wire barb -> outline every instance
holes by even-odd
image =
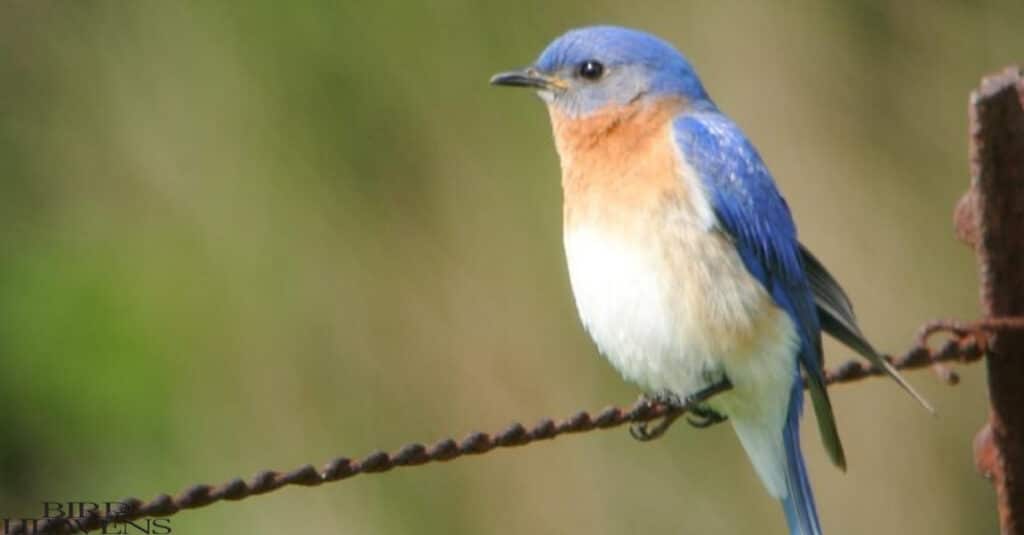
[[[19,535],[82,533],[101,529],[108,525],[152,517],[164,517],[223,501],[236,501],[252,496],[269,493],[287,486],[313,486],[346,479],[362,474],[381,473],[395,468],[449,461],[468,455],[484,454],[495,449],[521,446],[567,434],[614,428],[628,423],[641,424],[660,419],[674,420],[689,410],[691,404],[669,405],[642,399],[629,408],[607,407],[595,415],[582,411],[557,422],[544,418],[528,429],[517,422],[494,434],[472,432],[460,441],[447,438],[428,446],[418,443],[407,444],[394,453],[377,451],[357,460],[339,456],[318,470],[310,464],[289,472],[261,471],[247,481],[237,478],[217,486],[203,484],[190,487],[176,496],[161,494],[146,503],[136,497],[121,500],[122,507],[116,513],[106,514],[93,510],[83,517],[52,517],[33,522],[18,521],[8,526],[6,534]],[[967,323],[951,320],[931,321],[920,328],[913,347],[901,356],[887,359],[896,369],[914,369],[939,366],[952,362],[969,363],[980,360],[989,349],[992,337],[1004,331],[1024,331],[1024,317],[996,317]],[[846,383],[885,374],[884,370],[859,360],[851,360],[825,373],[826,384]],[[936,351],[929,346],[929,340],[940,332],[950,336]],[[944,378],[948,384],[956,384],[959,378],[951,370]]]

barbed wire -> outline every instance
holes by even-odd
[[[99,529],[107,525],[129,522],[149,517],[167,517],[183,511],[207,506],[222,501],[234,501],[272,492],[290,485],[311,487],[351,478],[360,474],[382,473],[397,468],[449,461],[465,456],[483,454],[495,449],[522,446],[567,434],[614,428],[628,423],[642,425],[662,418],[668,424],[692,408],[688,405],[667,405],[652,400],[642,399],[627,408],[607,407],[595,415],[582,411],[557,422],[545,417],[529,429],[517,422],[496,433],[471,432],[459,442],[448,437],[429,446],[412,442],[391,453],[378,450],[358,459],[339,457],[330,461],[320,470],[309,464],[288,472],[263,470],[247,481],[237,478],[216,486],[205,484],[191,486],[175,496],[161,494],[147,502],[134,497],[120,500],[116,511],[104,512],[92,510],[79,517],[58,516],[35,520],[22,520],[8,525],[6,533],[11,535],[59,534],[82,533]],[[914,345],[898,358],[886,357],[896,369],[905,370],[933,367],[941,379],[952,385],[959,383],[959,376],[946,365],[950,363],[970,363],[980,360],[991,347],[991,337],[1007,330],[1024,330],[1024,317],[1001,317],[969,322],[938,320],[927,323],[919,329]],[[861,360],[851,360],[825,373],[827,385],[846,383],[885,374],[884,370]],[[948,335],[948,339],[937,349],[930,348],[930,339],[939,333]],[[727,384],[714,393],[730,389]]]

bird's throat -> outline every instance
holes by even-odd
[[[640,207],[653,208],[669,200],[677,202],[688,192],[680,191],[678,177],[679,156],[671,140],[672,119],[678,112],[678,106],[635,103],[631,105],[605,109],[582,118],[572,118],[562,115],[555,109],[551,109],[552,126],[561,163],[564,200],[564,222],[567,227],[596,218],[624,223],[634,214],[651,212]]]

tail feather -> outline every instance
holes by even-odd
[[[799,423],[803,400],[803,386],[799,376],[792,389],[786,423],[783,432],[783,440],[786,457],[786,484],[787,494],[782,503],[791,535],[821,535],[821,529],[818,518],[814,499],[800,446]]]

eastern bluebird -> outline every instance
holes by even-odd
[[[668,43],[641,31],[605,26],[572,30],[551,43],[531,67],[494,76],[491,84],[534,88],[547,105],[562,169],[564,242],[571,285],[581,320],[601,352],[624,377],[664,400],[699,402],[698,411],[712,422],[728,417],[767,491],[782,502],[791,534],[819,534],[821,530],[799,442],[798,426],[806,380],[824,445],[833,463],[845,471],[845,458],[824,381],[820,333],[823,329],[886,371],[921,402],[928,406],[871,346],[860,331],[847,296],[823,266],[798,241],[790,213],[760,155],[739,128],[714,105],[688,61]],[[733,388],[714,396],[701,395],[725,383]]]

